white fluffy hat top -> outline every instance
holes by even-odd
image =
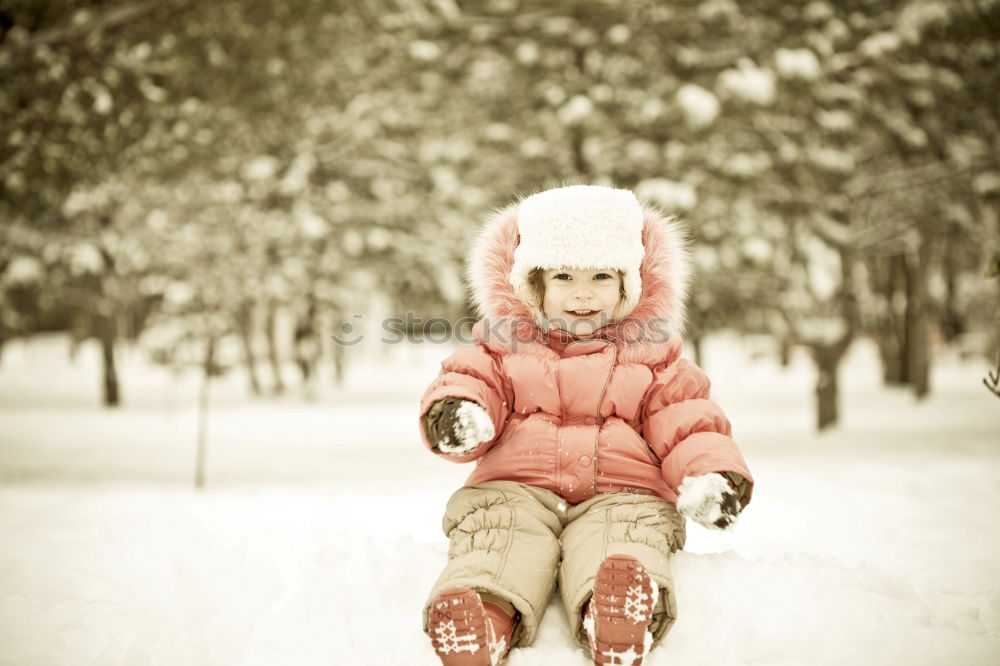
[[[582,269],[611,268],[621,271],[626,304],[623,312],[631,312],[638,303],[642,285],[639,271],[644,255],[642,236],[644,213],[632,191],[601,186],[577,185],[547,190],[525,198],[518,206],[517,221],[519,237],[509,278],[516,295],[525,303],[530,302],[529,275],[533,269],[577,268]]]

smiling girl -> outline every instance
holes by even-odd
[[[722,410],[709,399],[709,380],[697,366],[682,357],[681,333],[688,268],[683,236],[676,223],[639,204],[631,191],[595,186],[573,186],[540,192],[499,213],[485,227],[469,260],[469,278],[483,319],[472,329],[477,341],[450,355],[421,400],[421,433],[429,449],[452,462],[476,461],[475,470],[448,502],[443,525],[450,542],[448,561],[425,606],[424,625],[438,658],[447,666],[490,666],[500,663],[511,648],[531,645],[557,583],[571,632],[590,653],[595,665],[639,664],[673,624],[678,612],[668,557],[685,543],[685,516],[711,528],[727,528],[750,499],[753,481]],[[634,335],[664,323],[666,336]]]

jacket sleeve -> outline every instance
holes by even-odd
[[[742,454],[732,437],[731,425],[721,408],[710,399],[710,380],[698,366],[684,358],[679,358],[671,363],[654,369],[654,380],[643,404],[643,437],[662,461],[661,472],[666,482],[675,492],[684,478],[715,472],[725,474],[740,496],[741,505],[747,505],[752,494],[753,479]]]
[[[481,343],[462,347],[442,362],[440,374],[428,387],[421,400],[419,429],[425,445],[435,453],[454,462],[465,462],[476,459],[488,451],[501,435],[512,405],[512,392],[509,381],[501,366],[500,359],[489,351]],[[494,427],[495,437],[491,441],[483,443],[473,451],[463,454],[451,454],[436,450],[428,435],[427,426],[434,416],[432,409],[437,402],[448,398],[457,398],[472,401],[483,407],[489,415]]]

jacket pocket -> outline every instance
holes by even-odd
[[[624,425],[629,431],[634,439],[638,440],[638,446],[646,453],[652,463],[657,466],[661,466],[662,462],[655,452],[640,434],[630,427],[632,426]]]

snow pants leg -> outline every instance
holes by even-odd
[[[669,561],[670,553],[683,547],[685,538],[685,523],[674,504],[653,496],[619,493],[600,494],[570,509],[566,526],[561,536],[563,559],[559,577],[559,585],[571,632],[586,646],[587,638],[582,626],[582,609],[592,595],[594,579],[602,560],[611,554],[626,554],[635,557],[645,568],[659,589],[659,597],[649,628],[655,645],[664,637],[677,615],[676,599]]]
[[[433,588],[424,609],[424,628],[426,632],[430,605],[443,590],[455,587],[467,587],[510,603],[521,616],[511,641],[513,647],[531,644],[555,586],[560,554],[559,536],[563,526],[560,516],[565,514],[566,503],[556,494],[546,490],[508,481],[491,481],[462,488],[451,496],[443,521],[443,528],[450,541],[448,564]]]

